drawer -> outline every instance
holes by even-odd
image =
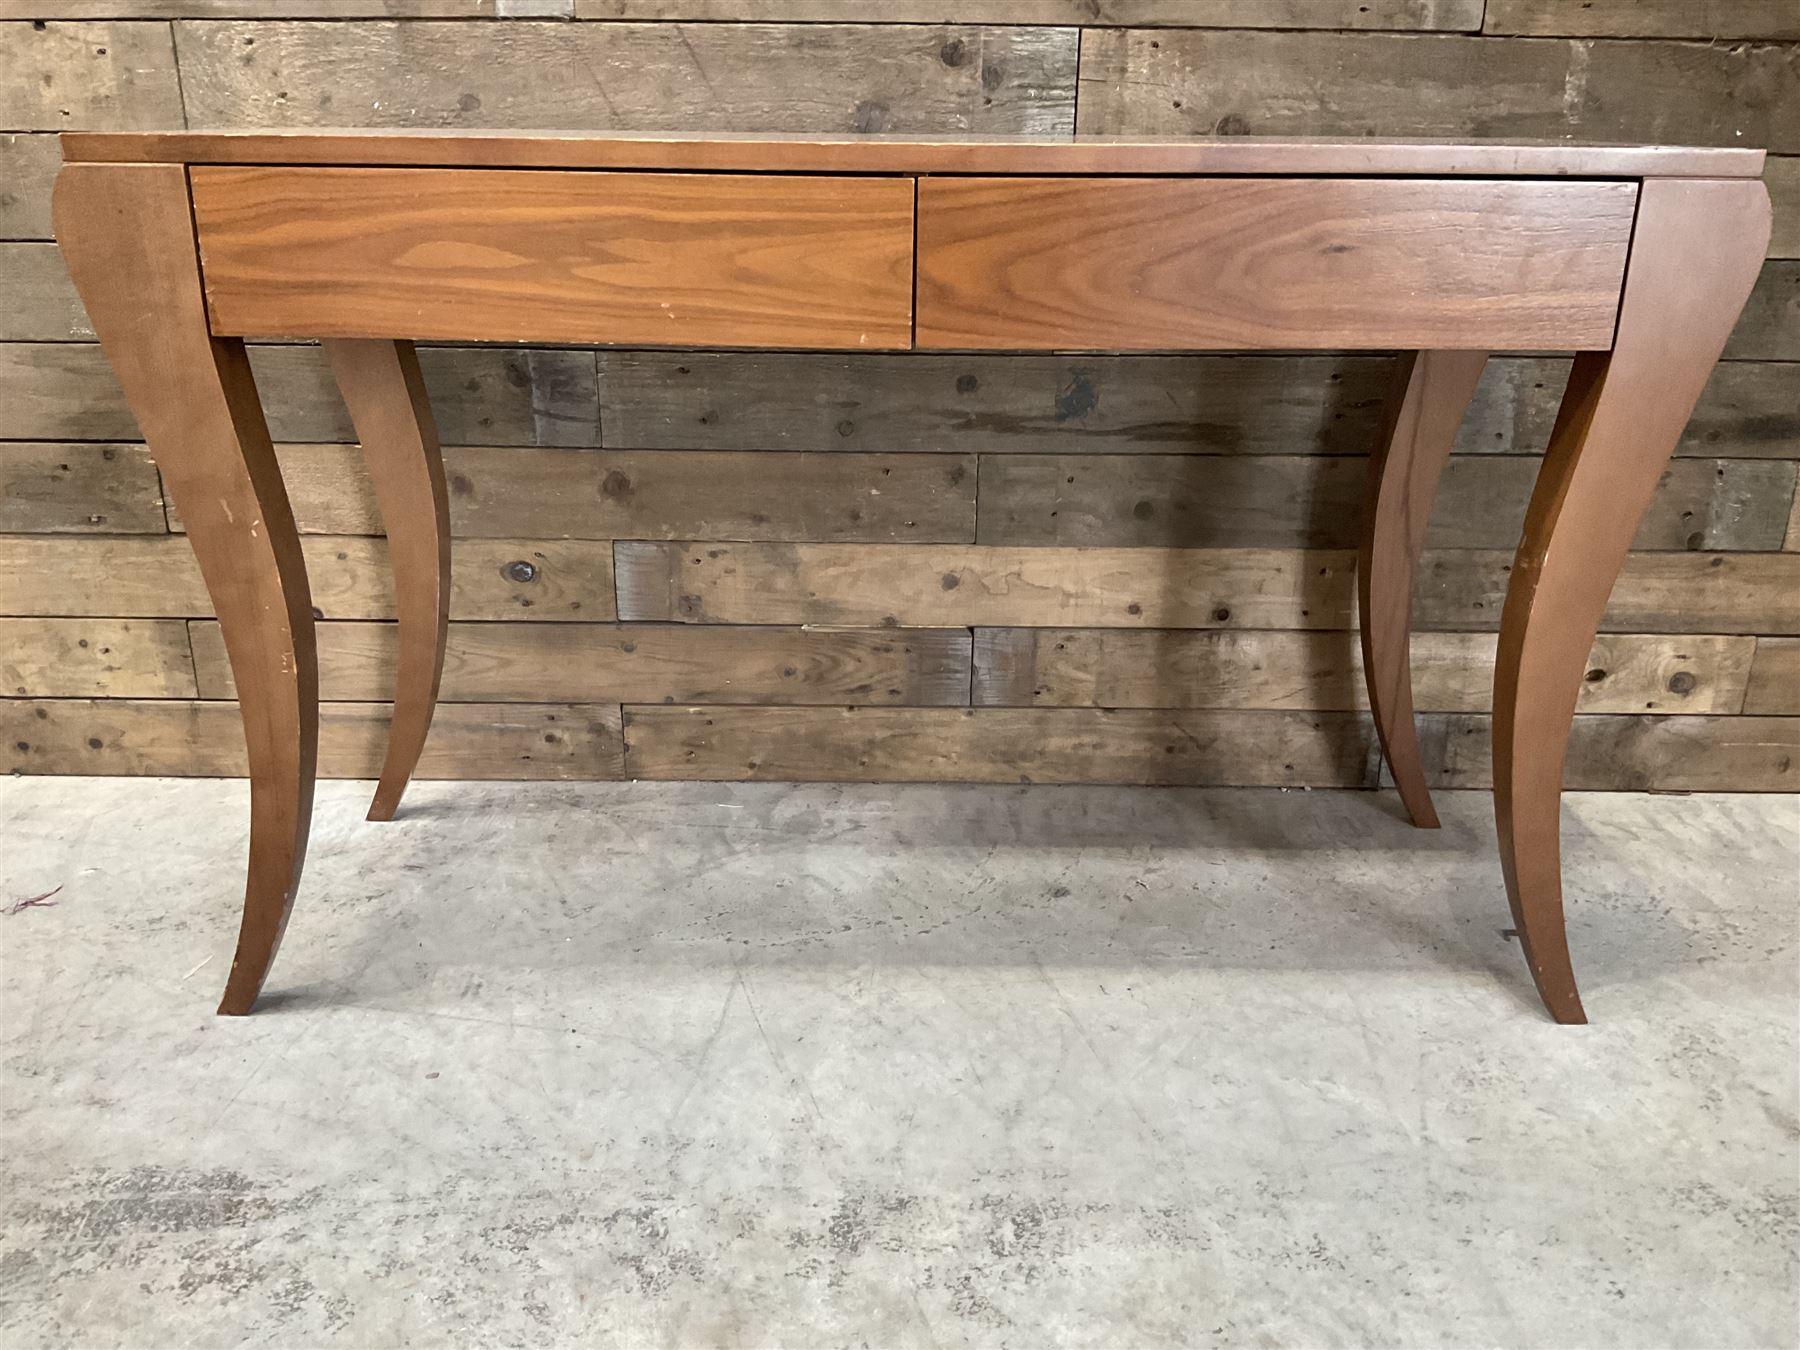
[[[190,175],[207,304],[214,332],[231,335],[848,348],[906,347],[911,339],[913,183],[904,179],[562,171],[198,166]]]
[[[917,346],[937,348],[1048,348],[1124,350],[1266,348],[1601,348],[1610,347],[1636,202],[1636,184],[1604,181],[1343,179],[924,178],[918,191]]]

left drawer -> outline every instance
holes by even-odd
[[[914,184],[908,179],[559,171],[195,166],[190,176],[210,325],[217,334],[252,337],[394,337],[450,340],[894,349],[910,345]]]

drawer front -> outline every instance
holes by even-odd
[[[1267,347],[1384,348],[1601,348],[1610,347],[1636,202],[1634,183],[1544,181],[1296,179],[925,179],[918,185],[917,346],[934,348],[1215,349]]]
[[[241,336],[392,337],[502,341],[875,348],[908,346],[911,335],[913,183],[898,179],[542,171],[200,166],[190,175],[207,302],[214,332]]]

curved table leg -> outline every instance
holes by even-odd
[[[80,296],[183,519],[223,631],[244,723],[252,802],[248,877],[239,938],[220,1013],[246,1014],[257,997],[283,934],[302,871],[312,807],[318,728],[315,638],[306,572],[291,511],[241,341],[211,337],[203,300],[184,169],[177,165],[74,164],[61,171],[54,193],[56,233]]]
[[[1363,538],[1357,565],[1361,644],[1368,697],[1385,758],[1412,823],[1422,828],[1438,828],[1439,822],[1426,785],[1414,717],[1409,647],[1414,580],[1441,475],[1487,359],[1486,352],[1429,351],[1402,354],[1383,436],[1371,458]]]
[[[450,541],[447,486],[440,448],[413,345],[403,341],[344,339],[325,341],[323,345],[361,443],[385,527],[396,591],[399,645],[394,707],[386,756],[368,820],[391,820],[415,769],[429,730],[439,692],[446,645],[450,579]]]
[[[1530,504],[1504,607],[1494,694],[1494,791],[1501,854],[1509,901],[1533,979],[1547,1009],[1558,1023],[1586,1022],[1567,949],[1561,889],[1560,797],[1567,745],[1585,665],[1614,582],[1663,469],[1757,278],[1769,234],[1769,197],[1759,180],[1660,180],[1644,182],[1613,349],[1578,355]]]

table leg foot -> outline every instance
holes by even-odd
[[[223,632],[244,725],[252,804],[248,870],[240,934],[220,1013],[246,1014],[256,1000],[282,937],[301,876],[312,811],[318,729],[315,635],[307,577],[295,526],[243,345],[209,333],[183,166],[77,163],[61,171],[54,197],[56,232],[72,277],[186,528]]]
[[[1413,588],[1431,509],[1444,468],[1488,356],[1480,351],[1430,351],[1402,354],[1383,434],[1370,461],[1369,486],[1358,570],[1360,633],[1368,698],[1385,759],[1412,823],[1422,828],[1438,828],[1439,822],[1427,788],[1414,717],[1409,649]]]
[[[1511,909],[1533,980],[1548,1011],[1558,1023],[1586,1022],[1567,947],[1561,882],[1560,799],[1567,747],[1586,663],[1612,587],[1663,470],[1756,280],[1769,232],[1768,193],[1757,180],[1658,180],[1644,183],[1613,349],[1578,354],[1531,501],[1503,612],[1494,694],[1494,791],[1501,857]]]
[[[394,707],[383,769],[367,818],[373,821],[391,820],[419,761],[429,731],[439,693],[447,638],[451,551],[447,487],[441,451],[413,344],[405,341],[338,339],[323,344],[363,449],[384,524],[396,592],[398,649]]]

